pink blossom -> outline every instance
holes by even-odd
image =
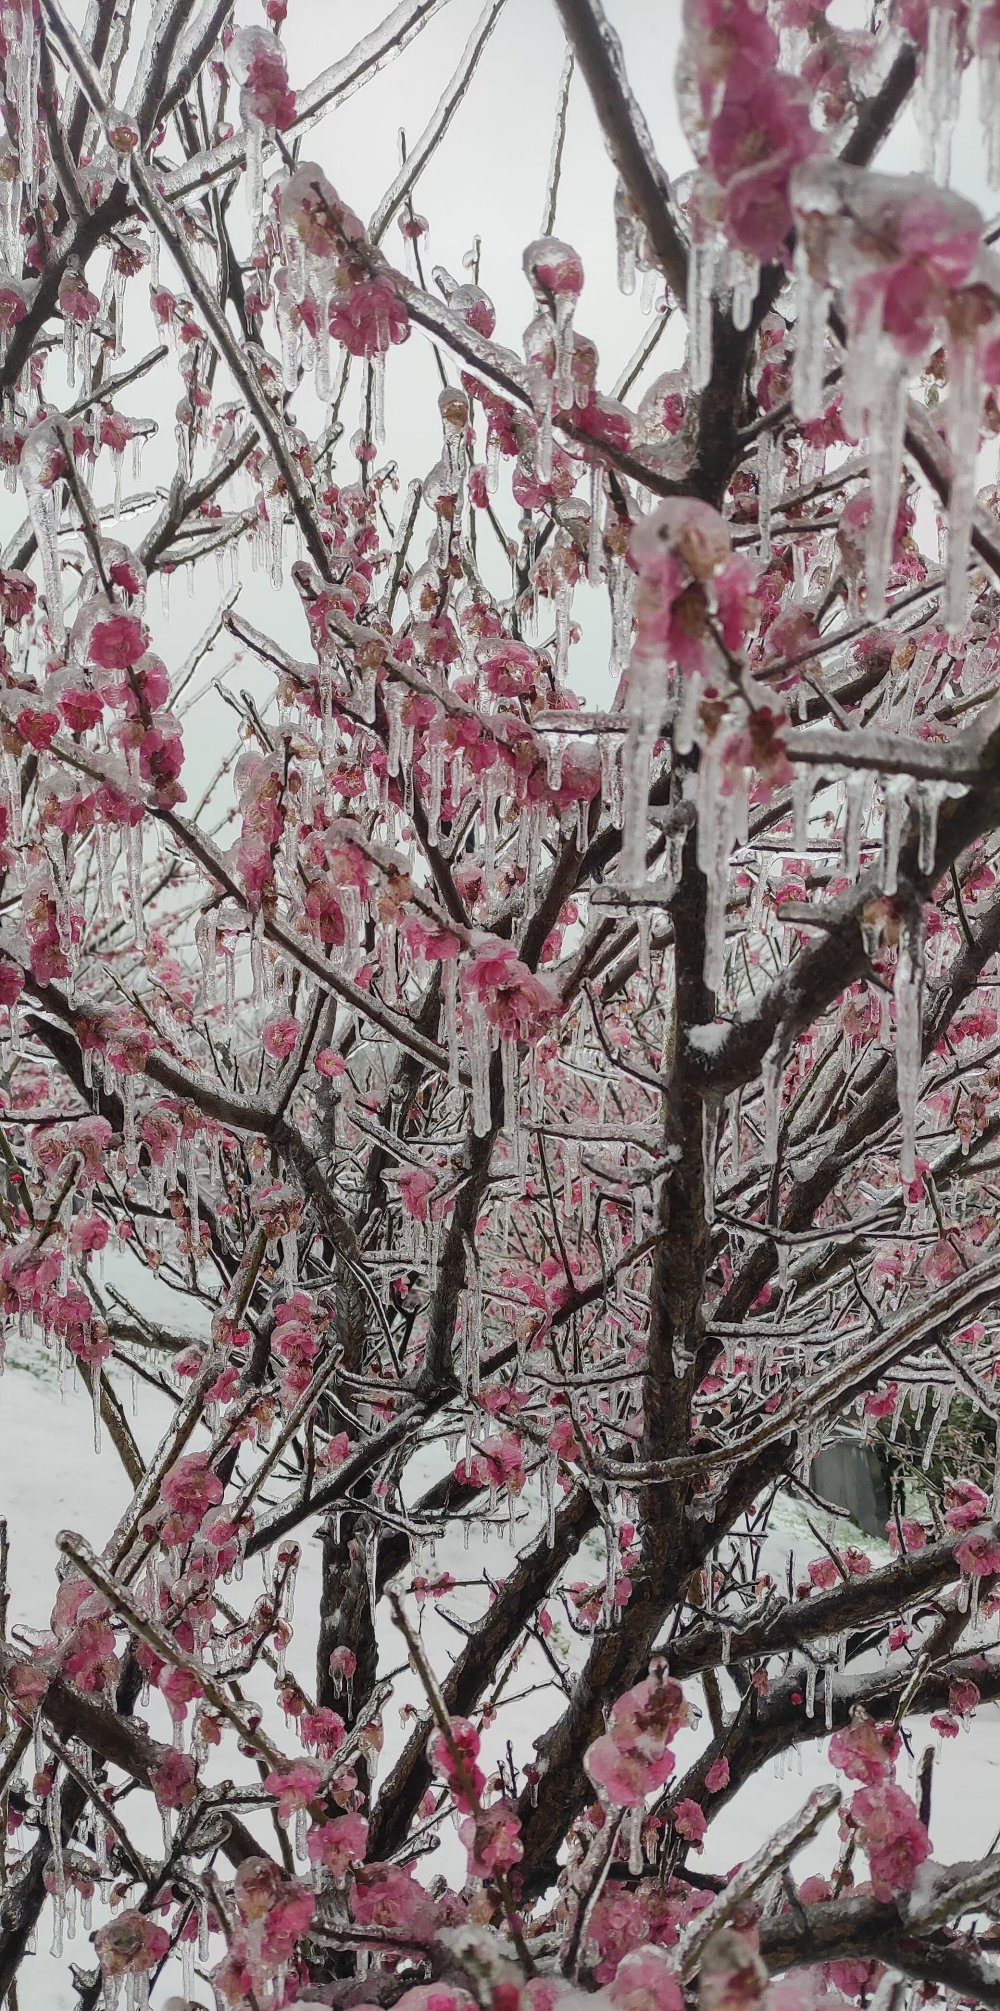
[[[345,1885],[350,1870],[363,1862],[367,1848],[368,1826],[364,1818],[356,1814],[348,1814],[323,1823],[312,1823],[307,1838],[308,1855],[312,1863],[322,1865],[337,1885]]]
[[[300,1031],[298,1021],[292,1015],[279,1015],[269,1019],[264,1025],[262,1033],[262,1043],[267,1053],[274,1059],[281,1060],[291,1054],[296,1046]]]
[[[428,1221],[430,1198],[436,1190],[438,1182],[435,1175],[426,1170],[414,1167],[406,1167],[396,1176],[396,1186],[406,1212],[413,1220],[424,1222]]]
[[[885,1525],[890,1551],[897,1555],[902,1551],[910,1553],[923,1549],[927,1542],[927,1532],[923,1525],[912,1519],[901,1518],[898,1527],[894,1518]]]
[[[728,1759],[723,1755],[718,1758],[707,1771],[705,1777],[705,1785],[707,1790],[712,1793],[718,1792],[728,1786],[730,1778],[730,1767]]]
[[[450,1743],[441,1732],[435,1734],[430,1742],[429,1755],[434,1769],[446,1783],[458,1810],[467,1811],[472,1807],[472,1796],[480,1797],[486,1781],[476,1762],[480,1744],[478,1732],[469,1719],[455,1717],[450,1720]]]
[[[707,1825],[704,1813],[697,1803],[688,1798],[679,1801],[674,1810],[673,1819],[676,1830],[688,1842],[699,1847],[706,1833]]]
[[[669,1744],[679,1728],[688,1721],[688,1712],[678,1683],[655,1674],[619,1698],[611,1711],[608,1731],[588,1748],[583,1762],[592,1781],[603,1790],[614,1807],[638,1807],[650,1791],[665,1784],[675,1769],[675,1759]]]
[[[222,1502],[224,1492],[223,1483],[210,1467],[208,1453],[196,1453],[182,1456],[165,1476],[161,1488],[161,1499],[168,1512],[161,1525],[162,1540],[169,1545],[179,1545],[189,1540],[200,1526],[208,1510]]]
[[[8,1008],[15,1004],[24,987],[24,974],[15,964],[0,961],[0,1004]]]
[[[352,1681],[357,1669],[357,1659],[353,1651],[344,1645],[333,1649],[329,1659],[329,1672],[338,1691],[344,1684],[348,1684]]]
[[[684,1998],[680,1982],[665,1948],[654,1944],[632,1949],[619,1963],[609,1987],[609,1994],[616,2011],[683,2011]]]
[[[320,1707],[310,1712],[304,1712],[300,1721],[302,1739],[306,1745],[315,1747],[324,1758],[331,1758],[345,1742],[346,1732],[344,1721],[338,1713],[327,1707]]]
[[[411,1869],[389,1864],[369,1864],[357,1876],[349,1898],[352,1916],[362,1926],[377,1925],[417,1940],[432,1941],[437,1927],[437,1912],[434,1902],[415,1878]]]
[[[293,1764],[275,1769],[266,1776],[263,1784],[266,1792],[276,1799],[280,1818],[286,1822],[297,1812],[306,1808],[317,1798],[324,1776],[324,1769],[318,1761],[300,1759]]]
[[[197,1783],[194,1762],[188,1755],[167,1747],[162,1758],[149,1770],[149,1779],[158,1806],[162,1809],[178,1809],[188,1806],[195,1797]]]
[[[946,1508],[945,1521],[948,1528],[954,1531],[964,1531],[983,1521],[989,1514],[989,1500],[985,1493],[974,1483],[966,1479],[958,1478],[946,1482],[945,1495]]]
[[[146,640],[141,622],[135,616],[119,614],[95,623],[90,630],[88,656],[92,664],[108,671],[126,670],[138,663],[146,647]]]
[[[850,1727],[836,1732],[831,1736],[828,1753],[831,1764],[853,1779],[870,1786],[891,1777],[893,1763],[900,1749],[900,1734],[891,1723],[877,1724],[863,1710],[855,1709]]]
[[[459,1836],[467,1851],[469,1871],[475,1877],[490,1878],[497,1872],[507,1873],[523,1858],[523,1848],[520,1837],[520,1823],[516,1810],[509,1802],[501,1800],[464,1817],[459,1826]]]
[[[965,1535],[955,1547],[955,1558],[962,1572],[968,1576],[991,1576],[1000,1574],[1000,1539],[988,1533]]]
[[[107,1222],[100,1216],[91,1214],[74,1216],[70,1234],[70,1248],[75,1256],[83,1256],[102,1250],[107,1246],[109,1231]]]
[[[409,334],[409,317],[405,306],[387,280],[361,280],[349,287],[345,295],[335,298],[329,317],[329,334],[353,355],[368,357],[385,352],[390,346],[404,342]]]
[[[514,946],[486,936],[477,946],[470,961],[463,970],[460,981],[463,997],[482,1010],[488,1023],[506,1037],[525,1040],[534,1039],[549,1026],[561,1010],[560,1002],[550,987],[527,968],[518,958]]]
[[[868,1856],[873,1889],[876,1899],[889,1901],[912,1889],[919,1867],[931,1854],[930,1840],[910,1797],[892,1781],[882,1781],[876,1785],[859,1789],[850,1803],[847,1816]]]

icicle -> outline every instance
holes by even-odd
[[[916,1127],[922,1053],[922,1002],[924,971],[924,947],[922,910],[917,909],[908,919],[899,944],[895,977],[897,1094],[902,1128],[900,1171],[903,1182],[909,1184],[915,1177]]]
[[[264,191],[263,147],[264,128],[258,117],[244,105],[242,109],[246,152],[246,206],[251,233],[255,235],[259,228],[263,211]]]
[[[958,635],[966,624],[969,593],[968,564],[977,482],[977,465],[983,392],[983,380],[975,341],[967,338],[951,344],[948,357],[949,393],[946,411],[947,435],[951,466],[951,480],[948,511],[948,536],[945,599],[945,622],[950,636]]]
[[[926,55],[924,59],[920,110],[924,132],[926,170],[936,182],[947,188],[950,178],[951,143],[959,105],[961,78],[956,12],[948,0],[943,4],[931,5],[928,11]]]
[[[393,779],[399,775],[402,744],[402,709],[405,693],[402,687],[396,684],[390,684],[385,688],[384,701],[389,723],[386,764],[388,776]]]
[[[1000,181],[1000,46],[991,45],[988,33],[978,53],[979,116],[981,124],[987,179],[990,186],[995,188]],[[989,15],[989,0],[981,0],[977,12]]]
[[[780,495],[781,453],[771,428],[765,428],[758,439],[757,460],[758,529],[760,557],[763,564],[770,560],[772,550],[771,537],[773,508]]]
[[[633,658],[626,695],[630,724],[623,751],[623,837],[620,876],[626,885],[637,885],[645,877],[651,760],[662,730],[663,682],[661,666]]]
[[[39,39],[35,31],[35,10],[31,4],[4,8],[4,27],[7,40],[5,74],[8,93],[16,114],[21,177],[27,209],[33,212],[38,202],[38,154],[36,148],[39,120],[38,91],[40,55]],[[20,258],[12,262],[15,272],[20,271]]]
[[[704,975],[706,986],[714,992],[722,983],[725,967],[725,937],[728,895],[728,867],[733,842],[745,814],[747,800],[745,775],[741,772],[735,775],[729,795],[722,792],[720,763],[711,747],[703,751],[698,776],[697,852],[699,865],[707,880],[707,902]]]
[[[869,788],[869,780],[865,771],[855,771],[848,775],[845,788],[844,868],[849,880],[857,880],[860,869],[860,857],[866,799]]]
[[[185,1160],[185,1169],[190,1225],[190,1233],[192,1248],[192,1260],[196,1267],[200,1248],[199,1195],[195,1137],[191,1137],[186,1141]]]
[[[129,888],[130,909],[136,948],[142,952],[146,945],[146,938],[142,876],[143,835],[141,823],[127,825],[124,837]]]
[[[749,327],[759,286],[760,265],[758,260],[746,254],[730,252],[729,261],[729,282],[732,289],[732,315],[734,327],[741,331]]]
[[[894,896],[897,890],[899,853],[909,784],[907,778],[895,776],[887,779],[883,784],[884,802],[884,819],[882,873],[882,891],[886,898]]]
[[[458,1088],[460,1065],[460,1048],[458,1028],[458,980],[457,965],[454,959],[447,959],[442,964],[442,991],[443,995],[442,1022],[443,1043],[447,1049],[449,1062],[449,1083],[452,1088]]]
[[[614,218],[617,254],[617,280],[620,291],[627,297],[634,292],[636,280],[637,227],[635,214],[627,193],[622,183],[617,181],[614,198]]]
[[[91,1370],[91,1389],[93,1416],[93,1440],[95,1453],[100,1454],[102,1449],[101,1388],[101,1366],[99,1361],[95,1361]]]
[[[918,852],[918,872],[929,877],[933,872],[937,846],[937,832],[939,808],[947,792],[947,785],[936,782],[921,783],[914,794],[918,818],[919,847]]]
[[[867,528],[865,586],[865,615],[870,621],[879,621],[885,616],[887,587],[892,560],[900,493],[907,398],[907,377],[905,367],[894,357],[879,373],[880,381],[869,412],[871,510]]]
[[[825,1663],[823,1671],[824,1707],[825,1728],[828,1733],[833,1730],[834,1673],[833,1666],[829,1663]]]
[[[489,1132],[492,1120],[490,1088],[490,1068],[492,1056],[489,1026],[475,999],[469,999],[465,1014],[467,1050],[472,1080],[472,1113],[473,1129],[476,1136],[483,1137]]]
[[[825,340],[828,311],[827,287],[813,278],[810,273],[805,230],[800,221],[795,248],[795,333],[792,382],[792,402],[796,417],[808,421],[821,417],[824,409]]]
[[[55,647],[61,650],[65,637],[61,570],[58,545],[64,451],[52,424],[44,422],[29,431],[20,456],[19,471],[42,566],[48,624]]]
[[[819,1673],[818,1665],[810,1660],[806,1673],[805,1698],[805,1714],[808,1719],[812,1719],[815,1714],[815,1703],[817,1682]]]
[[[588,583],[592,588],[600,585],[603,544],[603,521],[604,507],[603,470],[597,461],[591,467],[589,479],[590,495],[590,510],[588,532],[588,549],[587,572]]]
[[[809,841],[809,820],[813,791],[813,776],[808,766],[803,765],[796,770],[791,788],[793,819],[793,844],[798,851],[805,851]]]
[[[695,234],[689,251],[688,268],[688,312],[689,332],[688,369],[691,389],[696,392],[705,388],[711,375],[713,290],[717,253],[716,241]]]
[[[574,359],[573,318],[576,305],[576,296],[571,292],[561,292],[556,295],[554,328],[555,346],[554,396],[557,407],[562,411],[573,406],[574,398],[573,363]]]
[[[56,1764],[53,1782],[47,1800],[46,1811],[51,1850],[51,1877],[54,1925],[52,1955],[58,1957],[62,1954],[65,1912],[66,1880],[63,1853],[62,1820],[62,1776]]]
[[[373,439],[378,446],[385,443],[385,351],[379,351],[372,357],[370,366],[372,387],[372,425]]]
[[[629,1811],[629,1875],[636,1878],[641,1877],[644,1867],[643,1827],[645,1807],[641,1804]]]
[[[951,1392],[944,1388],[938,1396],[925,1441],[922,1462],[922,1470],[929,1473],[937,1438],[947,1418],[950,1405]]]
[[[781,1095],[785,1062],[785,1050],[784,1045],[777,1036],[765,1055],[762,1066],[762,1083],[764,1103],[765,1163],[771,1166],[777,1165],[780,1133]]]

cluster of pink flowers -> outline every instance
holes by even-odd
[[[679,1684],[658,1669],[616,1701],[610,1712],[607,1731],[588,1747],[584,1760],[588,1776],[615,1808],[640,1807],[652,1790],[664,1785],[675,1769],[675,1758],[670,1746],[678,1731],[688,1723],[691,1716]]]
[[[687,136],[702,167],[694,200],[704,228],[720,223],[731,245],[758,260],[781,259],[793,224],[788,185],[793,168],[823,144],[810,123],[808,90],[800,79],[780,69],[778,39],[764,12],[746,0],[685,0],[679,102]]]
[[[945,1523],[950,1530],[960,1533],[961,1540],[955,1547],[955,1557],[963,1572],[972,1577],[1000,1576],[1000,1539],[992,1527],[982,1528],[990,1515],[990,1504],[984,1492],[973,1482],[959,1478],[947,1483]]]
[[[298,1291],[275,1306],[275,1324],[272,1336],[272,1354],[278,1364],[283,1398],[292,1402],[308,1385],[321,1344],[319,1328],[321,1316],[308,1294]]]
[[[461,1459],[456,1466],[456,1477],[461,1483],[489,1489],[492,1493],[504,1490],[514,1498],[521,1493],[526,1482],[525,1453],[520,1440],[511,1432],[491,1436],[478,1443],[469,1457]]]
[[[635,660],[676,665],[683,674],[699,673],[705,680],[706,690],[713,691],[721,667],[709,624],[716,625],[726,648],[738,652],[751,625],[753,579],[747,560],[733,552],[729,527],[717,511],[696,499],[668,499],[633,528],[630,553],[637,572]]]
[[[206,1453],[194,1453],[180,1457],[164,1478],[160,1492],[162,1506],[165,1511],[159,1526],[160,1540],[170,1547],[180,1547],[188,1543],[200,1528],[210,1509],[219,1505],[224,1497],[223,1483],[213,1470]]]
[[[900,1747],[900,1737],[894,1726],[874,1723],[862,1710],[855,1710],[849,1729],[832,1736],[829,1753],[832,1764],[862,1784],[840,1818],[844,1837],[855,1835],[868,1856],[873,1891],[878,1899],[888,1900],[912,1889],[920,1865],[931,1855],[930,1839],[911,1798],[893,1781],[893,1764]]]
[[[308,1928],[315,1909],[315,1894],[297,1879],[284,1877],[270,1859],[249,1857],[238,1868],[232,1890],[237,1920],[228,1955],[214,1973],[213,1982],[223,2004],[241,2006],[254,1992],[265,1992],[279,1972],[286,1972],[295,1959],[298,1944]]]
[[[482,937],[462,970],[460,984],[463,997],[469,1006],[481,1013],[488,1025],[504,1038],[519,1040],[536,1040],[550,1027],[561,1011],[560,1001],[549,984],[530,970],[518,957],[514,946],[492,937]]]
[[[301,163],[287,179],[279,195],[279,215],[290,266],[301,249],[308,253],[313,266],[307,290],[296,289],[292,302],[300,322],[315,336],[323,316],[330,334],[353,355],[372,357],[407,339],[410,326],[407,308],[390,277],[371,270],[373,254],[360,219],[343,203],[317,163]]]

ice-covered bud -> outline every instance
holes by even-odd
[[[350,244],[363,242],[365,234],[362,222],[341,200],[319,165],[313,162],[302,162],[280,188],[278,205],[281,225],[284,237],[295,236],[308,254],[317,260],[335,262]]]
[[[990,1504],[987,1496],[976,1484],[966,1479],[959,1478],[947,1481],[945,1491],[946,1512],[945,1519],[947,1527],[954,1531],[960,1531],[973,1527],[984,1520],[989,1513]]]
[[[65,450],[52,422],[44,420],[30,430],[25,439],[20,458],[19,469],[22,481],[29,496],[36,490],[51,491],[59,480],[65,475],[67,466]]]
[[[256,1922],[265,1918],[279,1895],[283,1881],[277,1866],[269,1859],[261,1857],[251,1857],[244,1860],[237,1869],[233,1890],[240,1916],[246,1922]]]
[[[698,1804],[688,1797],[678,1802],[674,1811],[674,1826],[678,1834],[699,1849],[708,1828],[705,1816]]]
[[[100,300],[86,284],[82,270],[78,263],[69,261],[59,286],[58,299],[59,310],[66,320],[82,324],[90,324],[100,311]]]
[[[17,626],[30,617],[34,610],[36,599],[36,589],[34,583],[27,574],[16,570],[0,570],[0,626],[6,627]]]
[[[8,334],[27,314],[31,299],[31,287],[2,270],[0,274],[0,338]]]
[[[122,1914],[97,1931],[94,1937],[95,1949],[106,1977],[137,1976],[150,1973],[169,1951],[170,1938],[166,1931],[134,1909]]]
[[[584,283],[583,267],[579,255],[571,246],[553,237],[536,240],[525,249],[523,260],[525,272],[539,300],[567,295],[575,299],[579,297]]]
[[[717,511],[708,504],[691,498],[674,498],[665,501],[633,528],[630,550],[640,574],[654,574],[672,557],[679,557],[691,578],[703,583],[712,579],[732,551],[730,529]]]
[[[655,1944],[632,1949],[619,1963],[608,1992],[616,2011],[683,2011],[684,1998],[680,1982],[666,1949]]]
[[[289,88],[285,53],[279,38],[261,27],[247,27],[236,32],[227,52],[227,65],[233,78],[241,87],[241,106],[265,126],[286,130],[293,122],[296,108],[295,95]]]
[[[131,155],[139,145],[141,137],[137,123],[126,113],[113,111],[108,114],[106,131],[109,143],[117,155],[123,157]]]
[[[768,1971],[748,1939],[730,1928],[723,1928],[710,1939],[703,1955],[699,1975],[699,2011],[753,2011],[762,2002],[768,1979]]]
[[[495,307],[487,294],[478,287],[471,284],[463,284],[455,288],[448,297],[450,306],[470,328],[487,339],[493,335],[496,323]]]

